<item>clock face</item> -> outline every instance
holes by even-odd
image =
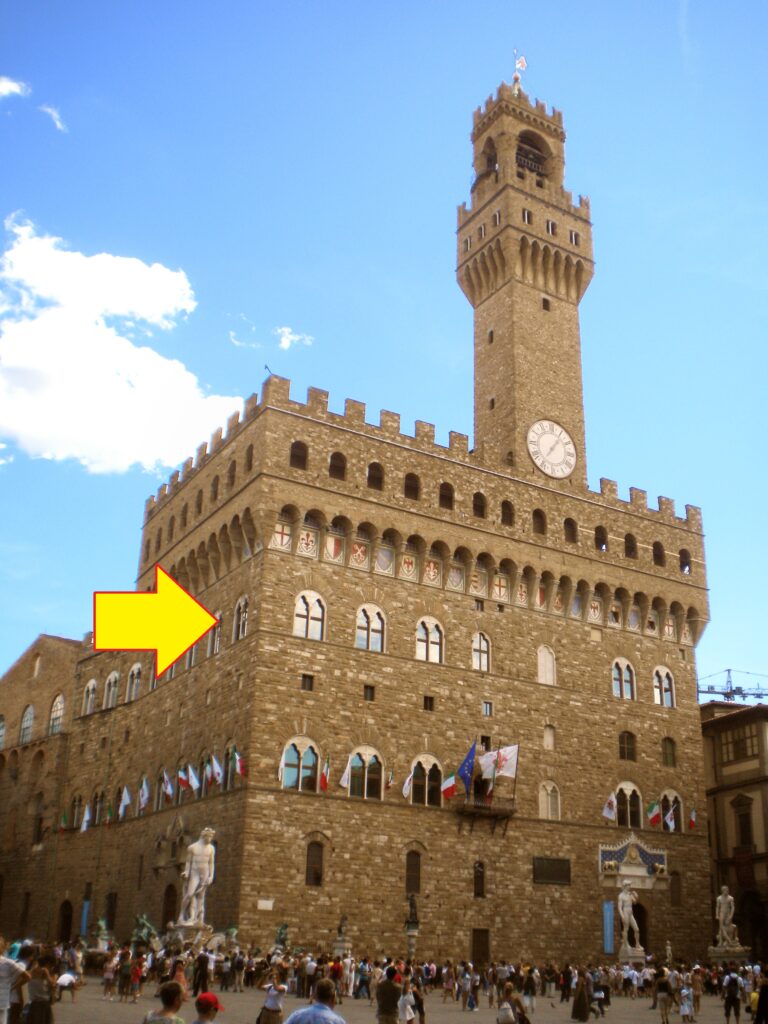
[[[541,471],[552,478],[564,479],[572,473],[576,463],[576,449],[571,437],[563,427],[553,421],[539,420],[530,427],[527,437],[527,443],[530,456]]]

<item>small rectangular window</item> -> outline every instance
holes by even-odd
[[[580,234],[576,231],[570,229],[569,236],[570,241],[574,246],[579,247],[580,245]]]
[[[493,714],[493,701],[482,701],[482,712],[484,717],[491,717]]]
[[[373,702],[375,699],[375,686],[371,685],[364,685],[363,692],[363,696],[365,701]]]
[[[500,613],[504,613],[505,611],[505,607],[507,607],[503,604],[497,604],[497,612]]]
[[[428,712],[434,712],[434,697],[430,695],[424,695],[423,702],[423,709]]]
[[[489,329],[487,339],[488,337],[488,344],[492,344],[494,340],[494,331]]]
[[[486,752],[490,751],[491,747],[491,737],[487,735],[480,735],[480,748]]]
[[[314,687],[314,676],[310,674],[301,674],[301,690],[309,692],[313,691]]]
[[[523,223],[530,226],[533,222],[533,215],[531,210],[524,208],[522,211],[522,215]]]
[[[481,599],[475,599],[475,611],[484,611],[484,601]]]
[[[542,298],[542,309],[545,311],[550,311],[551,307],[550,299],[546,298]]]
[[[551,220],[547,220],[546,225],[546,231],[548,235],[553,236],[557,235],[557,225],[555,221]]]

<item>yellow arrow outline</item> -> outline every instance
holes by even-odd
[[[157,678],[219,622],[215,616],[157,564],[155,568],[155,590],[143,592],[94,592],[93,619],[93,651],[119,650],[155,651]]]

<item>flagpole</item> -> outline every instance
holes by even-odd
[[[518,742],[517,759],[515,775],[512,798],[516,809],[516,793],[517,783],[520,765],[520,754],[521,744]]]

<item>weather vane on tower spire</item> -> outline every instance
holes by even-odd
[[[514,64],[515,70],[513,76],[513,92],[516,96],[520,91],[521,85],[521,77],[520,72],[527,70],[527,62],[525,56],[523,55],[518,56],[518,52],[516,48],[513,51],[515,60]]]

